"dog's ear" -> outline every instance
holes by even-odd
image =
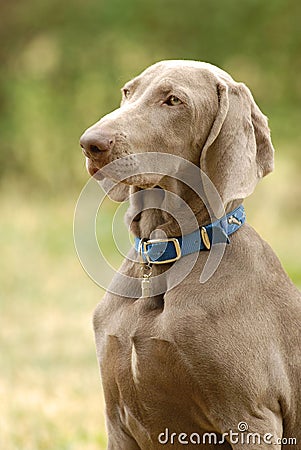
[[[273,159],[274,151],[266,118],[261,112],[255,102],[248,88],[243,84],[218,79],[217,83],[218,111],[201,153],[200,162],[200,167],[216,186],[225,206],[233,200],[245,198],[252,193],[259,179],[273,170]]]
[[[129,198],[130,192],[130,186],[125,184],[121,182],[117,183],[117,184],[108,178],[104,178],[103,180],[99,181],[100,184],[107,194],[111,199],[117,202],[121,202],[125,201]]]

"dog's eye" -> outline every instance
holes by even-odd
[[[123,94],[125,98],[129,98],[130,92],[130,90],[126,88],[123,89]]]
[[[172,95],[165,101],[165,105],[166,104],[170,106],[176,106],[182,103],[182,101],[177,97],[173,95]]]

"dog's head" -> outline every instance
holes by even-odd
[[[216,186],[225,206],[231,201],[244,198],[252,193],[258,180],[273,170],[273,149],[266,117],[259,110],[249,90],[244,84],[235,82],[227,73],[210,64],[191,61],[162,61],[150,67],[125,85],[122,91],[122,100],[120,108],[107,115],[85,131],[81,138],[80,143],[86,158],[87,169],[92,176],[111,162],[119,159],[122,171],[122,157],[133,155],[129,160],[136,165],[135,154],[159,152],[180,156],[201,168]],[[158,174],[141,174],[122,180],[111,194],[114,199],[121,201],[128,195],[128,185],[146,188],[161,184],[163,176]],[[120,177],[109,172],[106,176],[119,181]]]

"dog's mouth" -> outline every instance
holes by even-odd
[[[90,158],[86,157],[86,168],[89,174],[89,175],[97,180],[101,181],[104,179],[104,175],[101,173],[100,169]]]
[[[116,182],[121,182],[130,186],[133,185],[138,187],[142,189],[150,189],[158,186],[162,177],[162,175],[147,173],[149,174],[145,175],[138,173],[123,179],[121,176],[122,172],[120,169],[116,171],[116,167],[112,170],[110,164],[99,164],[94,160],[86,156],[86,168],[90,176],[96,180],[102,182],[106,177]],[[108,165],[108,170],[106,170],[106,165]],[[119,160],[119,158],[116,159]]]

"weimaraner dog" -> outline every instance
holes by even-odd
[[[172,211],[141,207],[138,213],[129,213],[131,229],[139,244],[130,251],[119,272],[135,279],[142,279],[142,293],[133,295],[117,293],[118,275],[114,278],[108,291],[95,310],[94,323],[97,351],[105,398],[109,450],[142,450],[167,448],[240,449],[301,449],[301,295],[289,279],[271,248],[244,220],[242,201],[254,191],[257,181],[273,170],[273,149],[266,117],[261,113],[247,87],[234,81],[227,73],[210,64],[191,61],[163,61],[152,65],[124,86],[121,106],[85,131],[80,140],[89,173],[94,176],[112,161],[118,161],[121,173],[124,161],[136,155],[159,152],[165,155],[175,155],[189,162],[208,176],[216,188],[223,202],[225,215],[216,227],[225,238],[224,253],[218,268],[206,282],[200,283],[200,277],[211,247],[219,248],[221,241],[213,238],[208,209],[195,191],[170,173],[163,175],[145,173],[125,178],[111,191],[112,197],[121,201],[131,193],[158,192],[175,194],[191,207],[201,233],[201,239],[190,252],[196,257],[196,262],[183,280],[169,288],[169,272],[174,267],[185,267],[192,256],[181,247],[181,232]],[[160,259],[146,256],[156,241],[152,240],[154,231],[163,233],[165,247]],[[166,289],[154,296],[148,289],[148,283],[159,274],[166,278]],[[224,219],[234,226],[230,237],[221,224]],[[137,200],[131,200],[130,210],[137,209]]]

